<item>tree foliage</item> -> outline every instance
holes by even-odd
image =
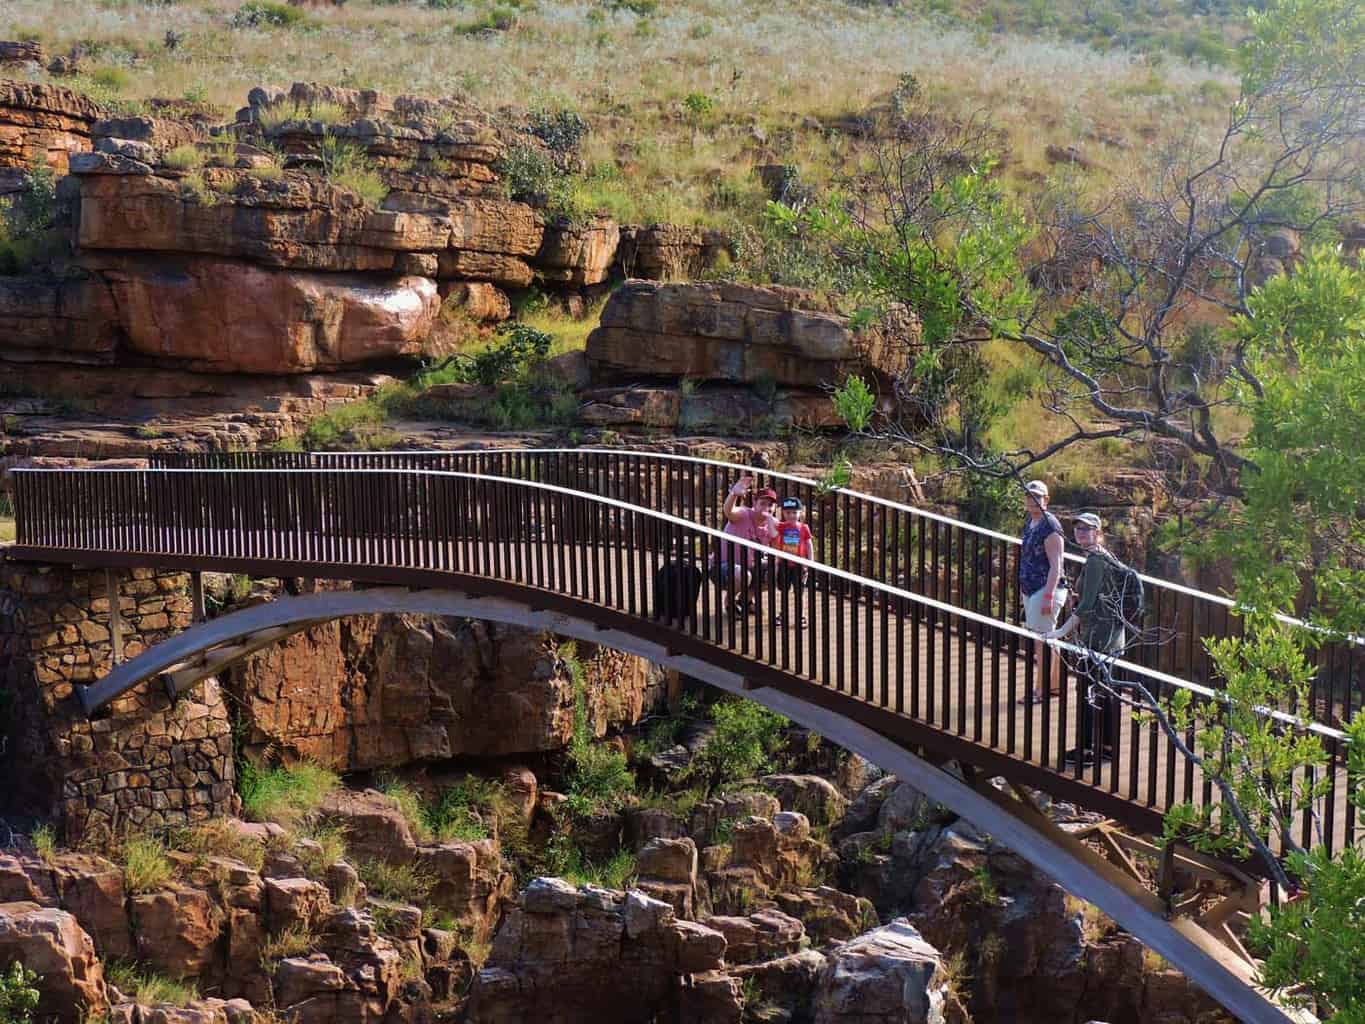
[[[36,986],[39,979],[37,974],[16,961],[9,964],[0,974],[0,1024],[29,1024],[39,1003],[40,994]]]

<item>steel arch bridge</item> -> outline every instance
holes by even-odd
[[[1093,709],[1066,656],[1060,695],[1019,703],[1035,686],[1031,634],[1014,623],[1018,549],[1014,539],[912,507],[782,474],[752,472],[805,500],[817,544],[807,560],[720,533],[719,507],[738,466],[678,456],[576,449],[401,453],[234,453],[164,456],[151,469],[14,470],[18,539],[8,558],[105,567],[143,567],[347,581],[362,587],[283,599],[206,621],[122,664],[76,695],[88,715],[147,680],[160,677],[173,695],[256,650],[318,622],[371,611],[460,615],[535,626],[635,653],[773,708],[881,765],[1000,839],[1080,898],[1093,902],[1244,1020],[1284,1021],[1292,1015],[1253,985],[1254,967],[1229,925],[1259,907],[1261,884],[1246,869],[1148,842],[1167,808],[1184,799],[1203,806],[1217,801],[1216,789],[1155,724],[1133,720],[1115,730],[1113,759],[1088,766],[1064,759]],[[1182,688],[1198,703],[1220,699],[1201,640],[1241,628],[1227,600],[1148,577],[1151,619],[1171,641],[1110,666],[1163,698]],[[1353,843],[1358,827],[1345,795],[1344,739],[1336,724],[1351,713],[1359,673],[1357,649],[1324,647],[1315,700],[1324,713],[1311,725],[1331,754],[1322,831],[1303,823],[1303,842]],[[721,605],[723,583],[683,572],[657,573],[668,562],[704,568],[721,555],[737,561],[747,547],[804,576],[804,584],[788,589],[768,572],[758,594],[768,613],[750,616]],[[1025,786],[1074,802],[1110,820],[1086,833],[1065,833],[1038,811]],[[1231,895],[1216,903],[1176,887],[1212,877]],[[1151,892],[1134,860],[1159,857],[1159,891]],[[949,759],[963,768],[961,779],[936,767]],[[1045,647],[1043,679],[1059,653]],[[1005,778],[1009,794],[988,783]]]

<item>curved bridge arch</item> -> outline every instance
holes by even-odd
[[[632,632],[603,626],[594,607],[551,609],[535,606],[536,599],[486,595],[473,591],[381,587],[363,590],[331,591],[274,600],[201,623],[123,663],[91,690],[109,684],[123,690],[161,675],[207,652],[226,650],[225,657],[204,667],[203,676],[312,624],[359,614],[403,613],[476,618],[550,632],[638,655],[738,696],[760,703],[885,769],[1003,843],[1076,896],[1094,904],[1155,952],[1166,958],[1240,1019],[1257,1024],[1283,1024],[1296,1018],[1255,988],[1252,968],[1190,919],[1170,917],[1157,897],[1026,804],[985,786],[974,787],[909,751],[902,744],[842,714],[773,687],[754,685],[742,675],[709,659],[686,654]]]

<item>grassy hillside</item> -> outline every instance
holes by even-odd
[[[421,94],[461,95],[485,106],[573,110],[589,121],[583,201],[630,221],[666,220],[724,225],[761,207],[751,169],[755,163],[788,162],[816,183],[857,157],[848,127],[910,74],[932,105],[947,115],[983,111],[1010,133],[1009,176],[1027,190],[1049,170],[1043,154],[1049,142],[1092,149],[1102,175],[1133,164],[1135,156],[1184,131],[1211,125],[1231,86],[1219,66],[1160,53],[1158,60],[1119,44],[1190,37],[1192,30],[1225,40],[1236,35],[1229,21],[1183,13],[1189,5],[1149,0],[1065,0],[1061,3],[993,0],[952,6],[935,0],[903,7],[820,0],[788,0],[760,5],[698,0],[492,5],[435,0],[402,3],[351,0],[340,6],[293,7],[264,0],[65,0],[59,17],[48,0],[10,0],[0,8],[0,38],[38,38],[51,53],[83,52],[83,74],[61,81],[132,109],[150,97],[186,98],[234,111],[252,86],[306,80]]]

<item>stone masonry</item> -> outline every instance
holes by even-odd
[[[216,681],[209,679],[173,703],[154,680],[139,686],[88,721],[74,694],[75,683],[91,683],[109,671],[113,663],[108,579],[114,580],[122,620],[123,654],[126,659],[190,626],[193,615],[187,574],[140,569],[111,571],[9,563],[0,574],[0,766],[7,783],[0,791],[0,813],[38,814],[60,820],[69,843],[88,834],[193,822],[234,810],[232,741],[227,710]]]

